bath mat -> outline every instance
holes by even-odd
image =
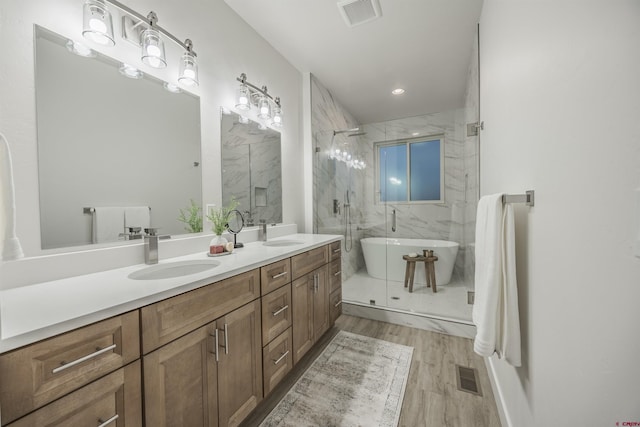
[[[308,369],[262,423],[260,427],[307,426],[340,426],[395,427],[398,423],[412,357],[413,348],[347,332],[341,330]]]

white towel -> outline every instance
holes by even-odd
[[[13,180],[12,165],[11,156],[8,143],[4,135],[0,134],[0,246],[1,254],[0,259],[7,261],[22,258],[24,255],[20,242],[16,235],[15,223],[16,219],[15,192]]]
[[[150,227],[150,208],[147,206],[137,206],[135,207],[125,207],[124,209],[125,227],[141,227],[142,229]]]
[[[479,202],[476,223],[476,239],[475,300],[472,317],[477,329],[474,345],[474,351],[481,356],[489,357],[495,353],[513,366],[520,366],[521,362],[520,334],[515,265],[515,236],[512,206],[503,206],[501,193],[482,197]]]
[[[98,243],[111,242],[119,240],[120,234],[124,232],[124,207],[95,207],[93,215],[93,224],[92,228],[93,234],[93,243]]]

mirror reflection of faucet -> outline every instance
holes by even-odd
[[[144,237],[141,233],[142,229],[142,227],[125,227],[124,229],[124,233],[120,233],[117,237],[122,238],[126,241],[129,240],[134,240],[141,239]]]

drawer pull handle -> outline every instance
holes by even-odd
[[[113,344],[103,349],[99,349],[93,353],[68,363],[63,361],[60,366],[52,370],[52,373],[55,374],[69,368],[84,362],[116,348],[116,344]]]
[[[286,276],[288,272],[286,271],[285,270],[284,272],[277,274],[273,276],[272,275],[272,279],[277,279],[281,277]]]
[[[338,301],[334,306],[335,308],[336,306],[336,308],[342,304],[342,300]]]
[[[278,315],[288,309],[289,307],[290,306],[286,305],[281,308],[273,312],[272,313],[272,314],[274,317]]]
[[[102,421],[102,419],[98,419],[98,423],[101,423],[97,426],[100,427],[104,427],[110,424],[115,421],[119,418],[119,415],[117,414],[105,421]]]
[[[333,253],[337,253],[341,252],[341,250],[339,247],[338,249],[334,249],[333,252]]]
[[[341,274],[341,270],[339,272],[338,270],[335,274],[334,272],[334,276],[337,276]]]
[[[289,350],[286,351],[286,352],[281,355],[278,359],[273,360],[274,365],[276,365],[282,361],[289,353]]]

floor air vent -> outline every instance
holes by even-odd
[[[337,5],[343,18],[349,27],[352,27],[372,21],[378,18],[382,15],[380,6],[378,0],[343,0],[338,1]]]
[[[457,386],[458,390],[474,394],[480,396],[482,396],[480,385],[477,378],[477,370],[473,368],[465,367],[456,364],[456,370]]]

